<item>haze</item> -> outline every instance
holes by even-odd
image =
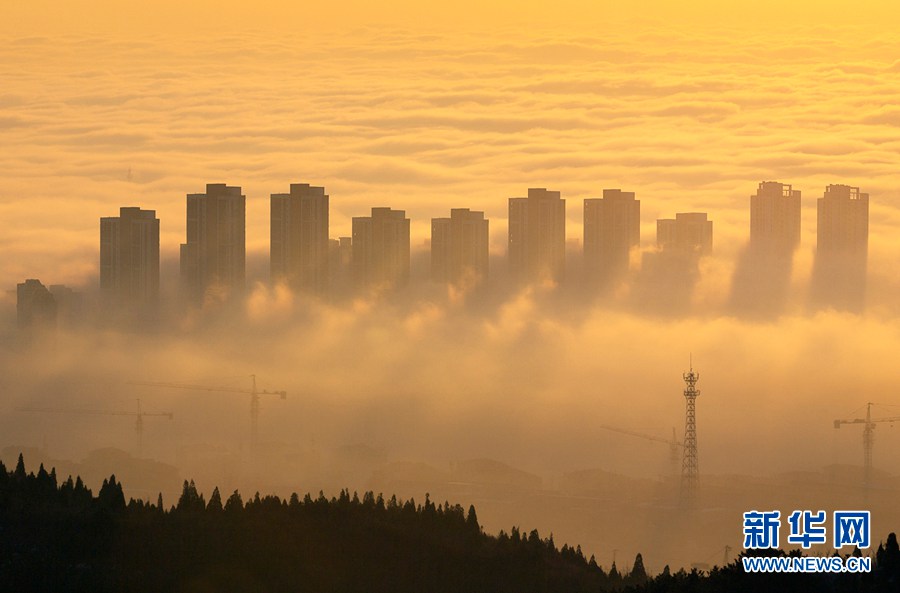
[[[1,293],[0,445],[44,447],[53,458],[78,460],[101,447],[133,448],[133,424],[83,417],[23,416],[17,406],[132,409],[138,396],[146,409],[174,411],[174,422],[146,420],[145,456],[178,466],[183,475],[252,489],[368,488],[383,463],[407,460],[442,468],[464,459],[492,458],[539,476],[551,490],[566,472],[594,468],[649,480],[669,473],[666,447],[599,430],[601,423],[665,437],[683,427],[682,374],[692,361],[700,372],[699,439],[702,475],[817,471],[829,464],[862,464],[860,431],[832,428],[834,418],[858,417],[866,401],[900,406],[896,352],[900,351],[900,239],[900,51],[896,3],[769,3],[729,11],[711,3],[646,3],[633,11],[565,1],[552,13],[536,4],[459,3],[427,11],[421,3],[392,3],[377,14],[369,3],[329,3],[329,8],[207,3],[140,9],[118,2],[92,2],[82,10],[41,2],[8,6],[0,28],[0,222],[0,273],[6,291],[28,278],[72,286],[90,298],[98,284],[98,219],[128,205],[155,209],[161,221],[162,294],[176,292],[178,247],[185,235],[184,196],[216,181],[242,186],[247,198],[248,297],[231,311],[177,315],[159,331],[62,329],[52,349],[16,349],[14,293]],[[704,259],[686,310],[644,310],[632,303],[633,283],[601,302],[548,285],[497,290],[484,304],[424,280],[431,220],[456,206],[484,210],[491,223],[492,273],[505,268],[507,200],[530,187],[551,187],[567,198],[567,238],[582,240],[581,200],[613,187],[635,192],[641,203],[641,251],[654,250],[656,221],[679,212],[706,211],[714,222],[714,255]],[[341,302],[327,302],[268,285],[269,195],[300,181],[325,186],[331,197],[331,237],[350,235],[351,218],[380,205],[404,209],[411,220],[415,287],[394,299],[363,294]],[[749,197],[762,180],[779,180],[803,191],[801,239],[781,316],[749,317],[729,304],[732,278],[749,237]],[[808,293],[816,241],[816,200],[831,183],[854,185],[870,195],[867,303],[860,314],[808,308]],[[288,390],[289,398],[263,400],[261,441],[285,447],[257,471],[204,467],[198,449],[212,447],[221,459],[247,451],[246,397],[136,388],[125,381],[143,379],[245,387],[252,372],[264,387]],[[900,436],[886,424],[877,429],[876,468],[898,474]],[[552,532],[554,523],[532,508],[525,519],[478,511],[491,527],[533,520]],[[376,453],[364,462],[339,462],[347,447],[363,444]],[[662,549],[652,562],[699,560]],[[566,533],[581,543],[592,535],[573,528]],[[606,559],[612,544],[594,540]]]

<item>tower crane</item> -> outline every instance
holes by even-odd
[[[725,545],[724,548],[719,549],[714,552],[702,562],[692,563],[692,567],[701,570],[710,570],[710,562],[712,562],[715,556],[724,551],[723,558],[723,564],[721,565],[723,568],[728,566],[730,561],[730,554],[733,548],[729,545]]]
[[[878,422],[891,422],[900,421],[900,416],[880,418],[871,418],[871,409],[874,404],[870,402],[866,406],[866,417],[853,419],[839,419],[834,421],[834,428],[839,429],[842,424],[863,424],[864,479],[864,483],[865,491],[868,492],[871,484],[872,460],[874,441],[874,430]]]
[[[255,450],[258,439],[258,424],[260,404],[260,395],[278,395],[282,400],[286,399],[287,392],[283,390],[277,391],[257,390],[256,377],[254,373],[251,377],[251,389],[246,389],[227,387],[216,387],[182,383],[142,381],[129,381],[128,384],[165,388],[211,391],[227,393],[241,393],[250,395],[251,443],[251,448]]]
[[[45,413],[77,414],[96,415],[135,416],[135,425],[137,449],[137,458],[143,458],[143,420],[145,416],[158,417],[166,417],[170,420],[173,420],[174,414],[170,412],[143,412],[141,405],[141,400],[137,398],[137,411],[135,412],[104,410],[90,410],[58,408],[24,407],[18,409],[19,411]]]
[[[671,440],[660,437],[639,432],[602,424],[597,427],[610,431],[656,442],[664,443],[669,445],[671,459],[673,466],[677,466],[679,455],[679,449],[685,445],[682,442],[677,440],[675,429],[673,426]]]

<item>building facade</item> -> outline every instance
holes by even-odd
[[[859,192],[859,188],[846,185],[829,185],[817,203],[817,244],[813,275],[812,297],[815,305],[858,312],[864,308],[867,274],[869,194]]]
[[[360,288],[396,288],[408,285],[410,268],[410,222],[403,210],[395,210],[385,207],[376,207],[371,209],[371,217],[353,217],[352,222],[352,273],[355,285]]]
[[[28,279],[24,282],[17,284],[17,325],[20,331],[55,330],[57,326],[58,305],[55,298],[47,287],[42,284],[39,279]]]
[[[713,239],[713,222],[707,218],[707,213],[677,213],[675,219],[661,219],[657,221],[657,246],[660,251],[692,255],[707,255],[712,253]]]
[[[801,191],[793,189],[791,185],[770,181],[759,182],[756,193],[750,196],[750,240],[746,250],[741,253],[736,264],[731,288],[730,305],[734,313],[759,318],[773,317],[781,313],[789,302],[789,290],[791,283],[794,252],[800,244],[801,216]]]
[[[484,281],[488,278],[489,264],[489,221],[482,212],[471,211],[467,208],[451,209],[450,218],[433,218],[431,228],[431,274],[434,281],[457,284],[468,278],[476,282]]]
[[[801,200],[801,192],[793,189],[791,185],[768,181],[759,183],[757,191],[750,199],[750,249],[757,253],[790,258],[800,243],[801,218],[800,214]]]
[[[121,207],[119,217],[104,217],[100,219],[100,287],[107,304],[133,312],[150,312],[158,306],[160,265],[159,250],[160,222],[154,210],[144,210],[137,207]]]
[[[539,281],[550,280],[560,283],[565,276],[566,235],[565,202],[558,191],[549,191],[544,188],[529,188],[527,197],[509,198],[508,261],[510,273],[513,279],[521,281]]]
[[[211,290],[223,295],[243,290],[245,285],[245,262],[246,258],[245,225],[246,199],[239,187],[231,187],[224,184],[207,184],[205,193],[187,194],[187,242],[181,245],[180,256],[182,284],[187,295],[194,299],[201,299]]]
[[[868,240],[869,194],[860,192],[859,188],[846,185],[828,185],[823,196],[817,200],[817,257],[846,256],[852,258],[856,264],[865,267],[867,258]]]
[[[324,293],[328,286],[329,236],[329,197],[323,188],[303,183],[290,185],[290,193],[271,194],[270,209],[270,267],[271,277],[274,282],[285,282],[293,288],[319,293]]]
[[[584,200],[584,235],[583,246],[585,279],[592,283],[611,281],[628,270],[632,249],[639,247],[640,241],[640,201],[635,199],[635,192],[624,192],[619,189],[604,189],[602,198],[590,198]]]

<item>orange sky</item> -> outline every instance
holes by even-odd
[[[643,244],[653,244],[654,220],[684,209],[708,211],[715,224],[718,279],[725,279],[748,233],[748,197],[762,179],[793,183],[805,196],[799,278],[815,244],[815,200],[829,182],[857,185],[872,195],[871,252],[876,277],[900,251],[894,236],[900,217],[899,141],[900,45],[887,26],[894,3],[843,3],[731,3],[729,12],[714,3],[646,3],[644,8],[617,8],[585,2],[515,4],[463,3],[428,11],[419,3],[392,3],[372,17],[370,3],[330,3],[301,8],[295,3],[164,3],[153,6],[101,1],[83,3],[15,3],[0,22],[0,142],[11,149],[0,154],[4,180],[0,196],[0,214],[9,224],[0,246],[10,257],[0,262],[0,274],[8,285],[30,276],[77,285],[94,284],[97,267],[97,220],[128,204],[157,209],[162,221],[162,257],[174,258],[184,235],[184,194],[201,190],[208,181],[241,185],[248,196],[248,250],[266,257],[268,195],[299,181],[324,185],[332,196],[332,236],[349,234],[350,218],[377,204],[406,209],[412,218],[414,249],[427,239],[430,219],[457,205],[484,209],[492,220],[492,251],[505,252],[506,199],[537,185],[560,190],[569,201],[568,236],[581,236],[580,200],[611,186],[636,191],[642,202]]]
[[[0,30],[21,34],[66,30],[113,30],[141,34],[150,31],[197,31],[205,29],[294,31],[325,30],[333,31],[350,26],[373,25],[396,25],[418,28],[471,28],[483,30],[526,25],[540,28],[559,26],[597,32],[614,21],[641,20],[691,29],[711,25],[729,24],[769,30],[776,35],[789,35],[799,27],[807,25],[860,25],[889,32],[900,12],[895,2],[888,0],[786,0],[745,0],[724,2],[713,0],[635,0],[628,3],[584,0],[562,0],[550,3],[541,0],[499,1],[462,0],[448,3],[426,3],[413,0],[393,0],[375,3],[362,0],[339,0],[319,3],[266,0],[251,3],[244,0],[198,0],[188,3],[170,0],[147,3],[119,0],[88,0],[76,3],[65,3],[54,0],[34,0],[30,2],[7,3]]]

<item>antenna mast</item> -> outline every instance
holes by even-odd
[[[701,392],[695,388],[699,378],[699,373],[692,371],[692,354],[690,360],[691,366],[689,372],[682,374],[686,385],[684,392],[686,407],[681,486],[681,505],[688,508],[695,506],[699,482],[698,454],[696,425],[696,399]]]

